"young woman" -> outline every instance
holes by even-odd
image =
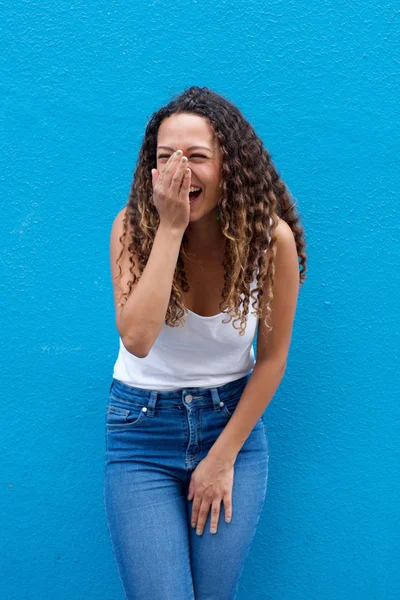
[[[299,289],[305,278],[305,240],[289,191],[279,176],[263,143],[235,105],[207,88],[193,86],[153,114],[146,128],[127,206],[117,214],[111,229],[110,254],[117,327],[120,344],[107,403],[104,501],[113,550],[125,596],[130,600],[234,599],[265,500],[268,473],[269,451],[263,413],[284,377]],[[257,332],[256,358],[252,345]]]

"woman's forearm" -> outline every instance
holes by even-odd
[[[273,359],[257,362],[243,392],[234,412],[229,421],[210,449],[208,454],[230,462],[235,462],[237,455],[256,424],[263,414],[279,386],[286,368],[286,364]]]
[[[146,356],[157,338],[162,328],[170,299],[173,278],[178,258],[184,231],[176,231],[160,225],[156,233],[148,261],[137,284],[122,309],[120,330],[124,333],[121,337],[125,347],[133,354],[140,357]]]

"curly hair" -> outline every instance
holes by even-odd
[[[274,231],[278,222],[277,215],[288,223],[294,235],[300,264],[299,284],[305,281],[306,261],[304,233],[294,209],[295,205],[288,189],[280,178],[262,141],[237,107],[223,97],[206,87],[191,86],[154,113],[148,121],[139,154],[123,222],[123,231],[120,241],[123,247],[116,264],[123,253],[128,219],[132,233],[128,246],[130,269],[133,280],[128,282],[128,291],[121,295],[127,301],[133,286],[140,278],[133,271],[134,263],[133,254],[138,262],[138,272],[142,273],[149,257],[160,220],[158,212],[152,200],[153,191],[151,169],[156,167],[157,136],[159,127],[163,120],[172,115],[182,113],[190,113],[206,118],[213,128],[214,140],[220,145],[222,166],[219,205],[221,230],[226,239],[223,267],[225,272],[220,309],[234,319],[233,326],[240,320],[240,335],[244,335],[251,296],[254,313],[261,319],[265,314],[265,326],[271,330],[270,322],[272,293],[275,275],[276,239]],[[184,232],[172,284],[170,299],[166,314],[165,323],[172,327],[184,324],[184,318],[187,311],[183,299],[183,293],[190,291],[182,258],[188,238]],[[250,292],[255,270],[258,269],[256,287]],[[267,292],[264,298],[264,286],[267,279]],[[265,250],[270,247],[269,260]]]

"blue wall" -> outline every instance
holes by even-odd
[[[393,2],[313,2],[213,1],[60,3],[56,2],[3,2],[0,99],[1,112],[0,176],[2,204],[2,372],[1,467],[2,597],[11,600],[54,598],[69,600],[123,600],[106,526],[102,491],[105,405],[118,348],[109,269],[109,235],[113,217],[125,205],[145,125],[151,113],[188,85],[207,85],[238,105],[266,144],[281,175],[297,200],[308,239],[308,279],[301,290],[286,375],[265,414],[271,455],[266,505],[241,583],[239,599],[300,600],[391,600],[399,596],[399,446],[398,305],[394,294],[399,292],[399,14]]]

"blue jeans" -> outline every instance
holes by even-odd
[[[267,486],[269,453],[265,424],[261,416],[236,457],[232,495],[232,521],[225,523],[223,501],[216,534],[210,534],[210,512],[201,536],[191,526],[191,502],[187,497],[192,472],[207,453],[231,417],[250,375],[240,379],[215,388],[188,388],[171,391],[145,390],[127,385],[113,378],[106,408],[106,439],[104,485],[104,498],[107,521],[118,572],[127,600],[233,600],[236,596],[239,580],[262,512]]]

